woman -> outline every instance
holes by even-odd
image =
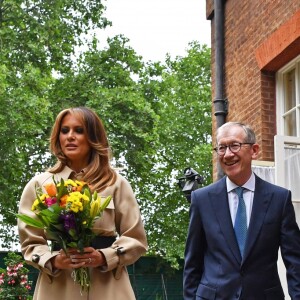
[[[85,181],[102,197],[112,196],[113,197],[101,218],[96,221],[94,228],[97,236],[89,247],[84,248],[84,254],[71,252],[67,255],[62,251],[50,251],[44,231],[31,227],[20,221],[18,223],[22,254],[27,262],[40,270],[34,294],[34,300],[73,299],[126,300],[135,299],[127,271],[126,266],[135,262],[147,249],[147,241],[138,206],[131,187],[127,180],[113,170],[109,164],[109,147],[105,130],[99,117],[88,108],[79,107],[64,110],[58,114],[50,138],[50,150],[57,158],[57,164],[46,172],[34,177],[26,186],[21,197],[19,213],[34,216],[31,208],[36,196],[36,188],[52,182],[54,177],[56,181],[63,179],[76,179]],[[75,284],[71,275],[73,269],[88,265],[90,272],[91,286],[88,292],[81,293],[79,285]]]

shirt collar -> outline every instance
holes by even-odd
[[[255,176],[253,172],[252,173],[249,179],[248,180],[242,187],[246,188],[246,189],[254,192],[255,188]],[[227,192],[231,192],[232,191],[236,188],[239,187],[229,179],[227,175],[226,180]]]

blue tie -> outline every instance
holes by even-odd
[[[239,201],[236,217],[234,227],[235,233],[240,250],[241,255],[243,256],[244,248],[246,240],[247,234],[247,223],[246,208],[245,203],[243,197],[243,193],[244,189],[243,187],[239,187],[235,189],[236,194],[238,195]]]

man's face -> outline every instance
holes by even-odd
[[[259,148],[258,144],[243,144],[238,152],[234,153],[227,147],[223,155],[218,155],[218,159],[221,166],[224,172],[229,178],[232,181],[236,184],[240,186],[244,184],[250,177],[252,172],[251,168],[251,164],[252,160],[257,158]],[[231,145],[234,143],[247,143],[246,134],[242,127],[235,125],[227,127],[220,129],[217,137],[218,141],[218,146],[222,145],[226,146]]]

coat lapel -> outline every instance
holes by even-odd
[[[232,223],[230,212],[229,210],[228,197],[226,186],[226,181],[224,176],[218,183],[215,187],[214,191],[209,193],[211,202],[217,218],[218,220],[220,229],[224,237],[228,244],[229,248],[236,259],[237,263],[240,264],[242,259],[241,256],[236,239]]]
[[[255,191],[254,193],[253,204],[250,221],[247,237],[245,248],[244,258],[243,261],[245,261],[255,243],[260,231],[268,208],[270,203],[272,194],[265,188],[263,180],[256,176]]]

